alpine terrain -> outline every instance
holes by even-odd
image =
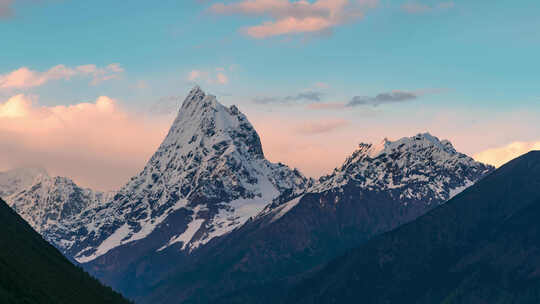
[[[327,262],[377,235],[388,231],[413,220],[450,199],[491,172],[492,168],[456,151],[449,141],[439,139],[427,133],[394,141],[384,140],[379,145],[361,144],[344,163],[330,174],[315,181],[282,164],[274,164],[265,159],[259,136],[247,119],[236,106],[227,107],[219,103],[214,96],[206,94],[196,86],[185,99],[165,139],[141,172],[115,193],[102,193],[80,188],[67,178],[51,178],[45,173],[11,173],[10,178],[0,176],[8,203],[39,232],[66,255],[108,285],[141,303],[274,302],[284,299],[289,287],[318,269]]]
[[[349,303],[353,302],[372,303],[538,303],[540,299],[540,221],[540,151],[533,151],[508,163],[443,205],[415,221],[379,237],[335,260],[293,289],[288,299],[290,303]]]
[[[144,303],[274,303],[284,299],[289,287],[333,258],[381,233],[388,231],[410,221],[442,204],[491,172],[494,168],[479,163],[456,151],[448,141],[442,141],[428,134],[419,135],[392,142],[387,140],[378,145],[362,144],[345,162],[331,174],[322,178],[303,193],[283,204],[273,203],[240,228],[210,243],[193,254],[186,260],[177,259],[167,271],[145,280],[147,290],[141,294],[129,288],[120,290]],[[158,256],[146,256],[146,261],[159,261]]]
[[[61,249],[70,246],[74,243],[80,232],[69,229],[77,224],[84,215],[83,211],[89,209],[98,207],[109,198],[113,196],[109,193],[103,193],[80,187],[67,177],[51,177],[44,169],[34,168],[22,168],[0,173],[0,191],[9,205],[39,233],[52,244]]]

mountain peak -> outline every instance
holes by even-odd
[[[454,148],[450,141],[446,140],[439,140],[439,138],[428,133],[420,133],[411,137],[404,137],[398,140],[392,141],[385,137],[380,143],[375,145],[370,143],[360,143],[357,149],[350,158],[351,161],[356,161],[359,159],[367,157],[372,158],[376,158],[383,154],[387,155],[395,153],[399,151],[415,151],[432,148],[442,151],[449,154],[454,154],[458,153]]]
[[[196,109],[203,107],[213,106],[215,108],[219,104],[214,96],[206,94],[199,86],[195,86],[189,93],[185,99],[180,109],[180,112],[196,111]]]
[[[180,249],[190,250],[238,227],[264,208],[269,202],[286,200],[290,196],[296,195],[305,189],[307,180],[304,176],[284,165],[271,163],[265,159],[259,136],[244,114],[235,106],[227,107],[217,101],[216,97],[205,93],[197,85],[188,94],[167,136],[141,172],[130,180],[116,195],[107,207],[107,212],[101,212],[97,223],[88,224],[88,231],[100,227],[101,235],[80,243],[73,254],[80,263],[88,262],[106,253],[114,247],[146,238],[156,229],[162,229],[162,234],[170,238],[153,250],[161,251],[182,242]],[[166,219],[173,214],[178,217],[170,223]],[[116,217],[115,222],[109,217]]]
[[[204,91],[203,91],[199,85],[195,85],[190,91],[188,95],[187,99],[193,98],[195,96],[202,96],[203,99],[205,95],[206,95]]]
[[[469,186],[480,177],[494,169],[490,166],[484,165],[461,153],[457,152],[449,141],[445,140],[441,141],[436,137],[428,133],[421,133],[411,137],[405,137],[395,141],[385,139],[377,145],[362,143],[352,155],[348,157],[342,166],[335,169],[332,174],[321,178],[319,183],[313,186],[313,191],[320,192],[341,187],[350,183],[358,184],[367,189],[394,189],[396,193],[404,198],[426,197],[425,193],[431,193],[434,200],[447,200]]]
[[[31,185],[37,181],[41,179],[48,178],[49,176],[46,170],[42,168],[38,167],[23,167],[14,169],[4,172],[0,172],[0,197],[6,198],[11,195]]]
[[[172,125],[166,138],[158,151],[174,146],[175,151],[179,153],[183,151],[196,149],[211,150],[214,145],[224,145],[225,142],[235,142],[227,152],[232,152],[232,149],[248,150],[254,158],[265,158],[259,136],[244,114],[234,105],[227,107],[217,101],[217,98],[213,95],[206,94],[199,86],[195,86],[190,92],[184,101],[175,120]]]

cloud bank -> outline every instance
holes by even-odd
[[[498,167],[515,158],[530,151],[535,150],[540,150],[540,140],[535,142],[514,142],[504,146],[485,150],[474,155],[474,158],[479,161]]]
[[[377,6],[379,0],[319,0],[312,2],[305,0],[294,1],[284,0],[245,0],[229,4],[223,3],[214,4],[209,8],[212,13],[224,15],[239,15],[257,17],[267,17],[271,19],[270,21],[265,21],[261,24],[244,28],[243,32],[249,36],[259,39],[275,36],[291,34],[314,33],[330,30],[335,27],[350,22],[356,21],[363,18],[366,10]]]
[[[79,103],[74,105],[48,107],[40,106],[35,98],[20,94],[12,97],[4,102],[0,102],[0,141],[2,145],[0,152],[0,170],[24,166],[38,166],[46,168],[51,174],[71,177],[83,185],[99,189],[111,190],[119,187],[138,172],[163,139],[170,123],[168,118],[152,118],[126,111],[116,100],[103,96],[92,102]]]

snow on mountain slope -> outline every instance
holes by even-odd
[[[38,168],[19,168],[4,172],[0,172],[0,198],[6,198],[11,195],[32,185],[36,179],[40,178],[40,176],[49,176],[45,169]]]
[[[177,243],[182,248],[191,250],[238,227],[257,214],[271,201],[282,202],[302,192],[310,181],[298,172],[284,165],[271,163],[265,159],[259,137],[247,119],[236,106],[226,107],[219,103],[214,96],[205,94],[199,87],[195,87],[186,98],[168,134],[161,145],[140,173],[134,177],[115,195],[113,200],[87,213],[89,220],[82,219],[84,228],[87,232],[75,245],[64,249],[82,263],[90,262],[116,247],[146,238],[159,228],[161,238],[164,234],[169,238],[154,250],[163,250]],[[190,217],[172,222],[166,218],[182,209],[189,211]]]
[[[303,193],[284,203],[270,204],[260,213],[241,227],[201,248],[186,260],[179,259],[174,267],[161,267],[166,270],[137,271],[136,276],[127,271],[110,282],[128,295],[140,292],[130,286],[131,282],[150,281],[159,282],[154,286],[149,284],[146,295],[137,300],[141,303],[169,303],[173,302],[220,303],[224,301],[228,303],[281,303],[289,288],[334,258],[345,254],[348,249],[359,246],[376,236],[392,230],[414,220],[447,201],[453,195],[490,173],[493,169],[457,152],[448,141],[441,141],[427,133],[394,141],[385,140],[379,145],[362,144],[344,163],[331,174],[322,178]],[[152,261],[160,260],[148,258],[130,266],[141,270]]]
[[[446,140],[441,141],[428,133],[424,133],[394,141],[385,140],[377,147],[370,144],[360,144],[358,149],[338,168],[331,174],[322,178],[319,183],[309,190],[315,192],[322,192],[352,182],[368,189],[386,190],[394,188],[403,200],[431,196],[433,200],[448,200],[459,189],[464,190],[466,186],[470,186],[477,178],[491,171],[493,167],[480,163],[465,155],[456,151],[450,142]]]
[[[455,196],[495,168],[476,161],[464,154],[457,152],[451,143],[447,140],[440,140],[428,133],[424,133],[411,137],[407,137],[394,141],[384,140],[377,145],[361,143],[358,148],[351,156],[347,158],[343,165],[335,169],[332,174],[321,177],[319,181],[309,188],[305,193],[320,193],[339,190],[348,185],[353,185],[358,188],[371,191],[388,191],[393,198],[401,201],[405,207],[412,202],[421,201],[428,205],[442,203]],[[274,216],[274,221],[285,214],[286,206],[290,204],[295,205],[299,202],[295,200],[276,208],[270,204],[259,216],[265,216],[270,213]]]
[[[61,248],[72,244],[75,240],[74,232],[69,230],[67,226],[72,225],[78,221],[82,211],[88,208],[93,208],[113,196],[109,194],[82,188],[78,186],[70,179],[63,177],[50,177],[47,172],[41,169],[17,169],[9,172],[17,172],[17,174],[10,174],[17,176],[20,181],[20,187],[5,199],[9,206],[13,209],[31,225],[35,230],[41,234],[50,242]],[[5,188],[1,185],[2,189],[15,189],[10,187]],[[25,177],[21,179],[19,177]]]

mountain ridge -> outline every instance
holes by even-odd
[[[540,249],[540,245],[537,241],[540,234],[540,227],[536,219],[540,212],[540,151],[533,151],[511,161],[452,199],[447,203],[412,222],[380,236],[332,261],[326,267],[298,285],[291,293],[288,303],[341,303],[360,298],[366,303],[392,303],[397,302],[424,303],[537,303],[540,297],[537,291],[540,284],[540,279],[537,275],[540,263],[534,256]]]
[[[147,281],[151,282],[148,293],[138,294],[135,298],[142,303],[173,303],[185,301],[189,303],[240,303],[247,302],[274,303],[281,300],[291,282],[295,282],[329,260],[341,254],[348,249],[367,241],[374,236],[385,232],[410,221],[443,203],[458,191],[491,172],[493,168],[477,162],[454,150],[449,142],[439,140],[427,133],[396,141],[396,146],[389,143],[387,152],[367,155],[371,146],[363,145],[329,176],[323,178],[291,201],[280,204],[270,204],[260,213],[237,230],[212,241],[189,258],[174,263],[175,267]],[[371,176],[379,183],[385,187],[366,181]],[[441,179],[429,179],[435,175],[440,175]],[[127,295],[133,291],[125,285]],[[406,198],[400,193],[410,193]],[[409,144],[402,146],[403,141]],[[148,260],[154,262],[157,258]]]
[[[363,143],[335,170],[316,181],[304,177],[298,170],[266,161],[258,133],[236,106],[226,107],[198,87],[194,87],[185,99],[166,137],[142,170],[114,194],[85,195],[83,189],[73,192],[86,199],[68,200],[65,195],[51,195],[62,199],[45,202],[44,206],[61,206],[70,200],[73,213],[51,229],[39,230],[65,254],[104,282],[134,299],[159,303],[150,293],[154,289],[164,290],[176,299],[214,299],[228,297],[247,289],[247,299],[252,300],[249,287],[265,289],[268,283],[286,287],[285,281],[295,281],[346,250],[412,220],[439,205],[491,172],[492,168],[456,151],[450,142],[425,133],[392,141],[386,139],[377,145]],[[215,284],[204,290],[200,288],[201,281],[190,280],[177,286],[167,284],[168,277],[197,272],[193,265],[200,265],[200,272],[215,278]],[[34,214],[46,221],[60,215],[38,209]],[[46,196],[32,196],[27,189],[18,196],[27,203]],[[191,291],[181,294],[175,292],[180,285]],[[274,297],[266,289],[265,294],[270,301]],[[215,261],[221,269],[217,271],[211,264]],[[256,279],[264,274],[265,280]]]

